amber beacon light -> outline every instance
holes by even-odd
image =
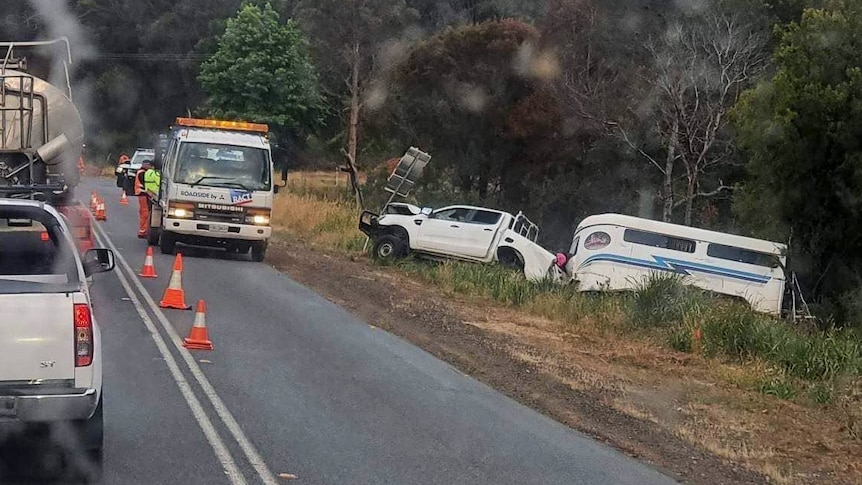
[[[269,130],[267,124],[243,122],[222,120],[187,118],[180,117],[176,119],[176,125],[187,127],[202,128],[230,130],[253,132],[266,134]]]

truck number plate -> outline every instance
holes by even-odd
[[[209,229],[210,231],[223,233],[228,232],[230,226],[218,224],[210,224]]]

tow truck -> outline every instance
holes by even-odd
[[[150,245],[158,245],[164,254],[173,254],[177,243],[198,246],[221,248],[233,253],[244,254],[250,251],[252,261],[263,261],[272,231],[270,224],[274,196],[281,187],[273,182],[273,165],[268,135],[269,129],[266,124],[208,119],[177,118],[169,133],[166,151],[156,151],[154,164],[162,173],[158,198],[154,201],[148,238]]]

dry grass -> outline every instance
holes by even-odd
[[[303,193],[310,189],[318,190],[321,189],[329,189],[336,190],[349,188],[349,178],[348,174],[334,169],[330,171],[302,171],[290,172],[288,176],[287,187],[289,191]],[[359,180],[361,184],[365,183],[366,177],[363,173],[359,173]]]
[[[353,205],[341,199],[328,199],[308,194],[301,194],[285,191],[276,196],[273,209],[273,225],[275,229],[291,238],[296,239],[308,244],[353,252],[361,250],[365,240],[364,236],[358,229],[358,214]]]

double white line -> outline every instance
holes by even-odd
[[[266,485],[277,485],[276,479],[204,374],[189,351],[182,346],[181,339],[157,304],[149,294],[133,270],[111,240],[98,224],[94,224],[96,238],[101,246],[111,248],[118,263],[117,272],[120,281],[145,325],[150,332],[159,351],[165,360],[172,376],[214,452],[223,467],[228,478],[233,485],[248,485],[237,464],[209,418],[187,380],[183,375],[165,340],[150,317],[130,282],[134,285],[182,358],[197,383],[221,420],[235,440],[260,479]]]

